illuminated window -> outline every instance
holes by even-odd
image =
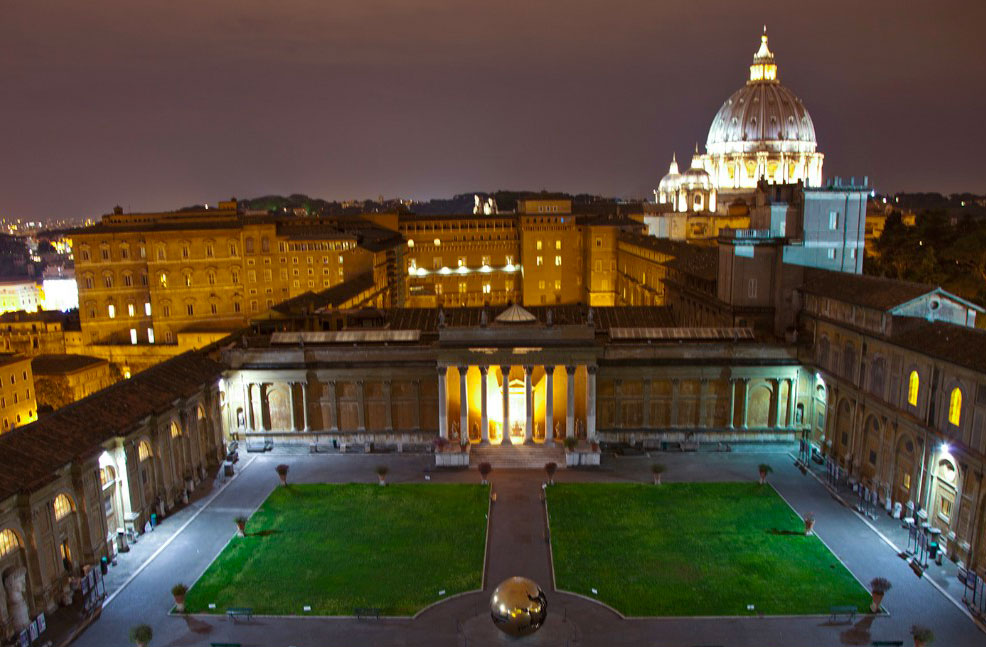
[[[540,290],[544,290],[545,288],[545,282],[544,280],[540,280],[538,283],[538,287]]]
[[[461,294],[466,293],[467,289],[467,286],[465,282],[459,282],[458,285],[458,292]]]
[[[152,456],[151,449],[149,445],[146,441],[140,441],[138,448],[138,457],[139,461],[143,461],[148,459]]]
[[[171,438],[176,438],[182,436],[181,430],[177,423],[173,421],[170,426]]]
[[[558,254],[555,258],[555,264],[556,266],[560,266],[562,261],[562,257],[559,255]]]
[[[482,256],[481,259],[481,264],[482,266],[486,266],[490,265],[490,257],[488,256]]]
[[[166,289],[168,286],[168,281],[167,276],[165,273],[161,273],[159,277],[159,281],[160,287]]]
[[[908,393],[907,400],[909,405],[916,407],[918,402],[919,382],[919,376],[917,371],[911,371],[908,384]]]
[[[556,280],[555,283],[555,289],[556,291],[561,290],[561,282],[560,280]]]
[[[490,294],[491,292],[491,284],[487,283],[483,285],[483,293],[486,294]]]
[[[11,529],[5,529],[0,532],[0,558],[2,558],[20,547],[20,543],[16,534]]]
[[[941,500],[940,514],[944,519],[948,520],[951,515],[952,505],[952,501],[943,497]]]
[[[191,273],[185,273],[184,276],[184,283],[186,287],[191,287],[192,283],[192,277]]]
[[[150,302],[145,302],[144,307],[145,315],[147,316],[151,316],[151,306]]]
[[[505,258],[505,265],[513,265],[514,261],[513,256],[509,255],[508,254]]]
[[[560,240],[556,240],[555,244],[555,248],[556,250],[560,250],[561,248],[561,242]]]
[[[61,520],[72,512],[72,508],[71,503],[67,496],[63,494],[59,494],[54,500],[53,505],[56,521]]]
[[[129,317],[134,317],[135,315],[135,307],[133,303],[129,303],[131,304],[128,304],[128,313]]]
[[[466,266],[466,258],[464,257],[459,257],[457,260],[457,267],[462,267]]]
[[[154,332],[153,328],[148,328],[147,330],[148,342],[152,344],[154,343]]]
[[[541,256],[537,256],[536,259],[536,266],[542,266],[543,262],[543,257]]]
[[[137,344],[137,331],[135,328],[131,328],[130,331],[130,336],[132,346]]]
[[[961,418],[962,396],[961,390],[957,387],[952,389],[949,402],[948,420],[952,425],[959,426]]]
[[[160,260],[165,260],[166,258],[166,251],[165,247],[162,246],[157,248],[157,259]]]
[[[114,318],[115,316],[115,306],[111,304],[107,306],[108,314],[109,318]]]
[[[903,487],[905,490],[909,490],[911,485],[911,476],[908,472],[903,475]]]
[[[436,238],[435,238],[433,242],[435,246],[440,246],[441,242],[440,239]]]
[[[536,245],[536,249],[538,250],[542,250],[542,246],[543,244],[541,240],[537,240]]]

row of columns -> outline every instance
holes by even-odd
[[[554,374],[555,366],[545,365],[546,380],[545,399],[545,444],[554,445]],[[459,366],[460,436],[462,444],[468,443],[469,398],[466,377],[469,366]],[[588,366],[586,388],[586,422],[587,438],[592,441],[595,437],[595,388],[596,366]],[[533,439],[533,400],[532,377],[534,366],[524,365],[524,384],[526,413],[524,443],[530,443]],[[567,382],[566,437],[575,437],[575,379],[576,366],[566,366]],[[448,438],[447,408],[447,367],[440,367],[438,372],[439,430],[441,438]],[[487,384],[489,366],[478,366],[481,377],[480,399],[481,421],[481,443],[489,444],[489,428]],[[503,377],[502,391],[503,429],[504,440],[509,434],[509,380],[510,366],[499,366]]]
[[[272,383],[263,382],[258,383],[243,381],[244,425],[246,430],[250,432],[265,431],[261,429],[263,425],[263,404],[266,399],[265,395]],[[302,431],[309,431],[309,426],[307,396],[307,382],[301,381],[289,381],[284,383],[287,388],[292,430],[299,430],[295,401],[295,386],[299,384],[302,397]],[[256,403],[254,397],[255,391],[257,394]]]
[[[775,427],[791,427],[795,426],[794,415],[794,404],[797,398],[797,380],[790,378],[783,379],[772,379],[775,410]],[[736,389],[737,384],[742,385],[742,417],[739,428],[746,429],[748,425],[748,418],[750,387],[751,378],[731,378],[730,383],[730,407],[729,428],[735,428],[736,404],[737,404]],[[781,400],[781,387],[786,382],[788,386],[787,400]],[[677,401],[677,393],[674,393],[673,403]],[[782,425],[781,421],[787,419],[787,425]]]

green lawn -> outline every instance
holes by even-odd
[[[771,487],[756,483],[676,483],[657,486],[637,484],[558,484],[547,488],[556,583],[560,589],[594,597],[629,616],[655,616],[828,614],[830,606],[855,604],[861,612],[868,608],[869,594],[817,537],[804,537],[802,521]]]
[[[216,603],[215,613],[223,613],[227,607],[252,607],[255,614],[330,615],[352,615],[356,607],[373,607],[388,615],[411,615],[431,603],[457,593],[481,588],[488,504],[488,487],[477,485],[439,484],[390,485],[386,487],[362,484],[326,485],[294,485],[276,488],[246,525],[246,538],[235,537],[186,595],[187,611],[209,613],[208,603]],[[311,605],[311,612],[303,612],[303,605]]]

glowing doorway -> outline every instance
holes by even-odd
[[[525,439],[527,413],[525,399],[525,384],[523,379],[515,378],[509,382],[509,427],[510,431],[509,435],[511,444],[522,444]]]

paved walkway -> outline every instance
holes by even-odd
[[[277,484],[274,464],[289,461],[291,482],[375,482],[374,466],[387,462],[392,482],[422,481],[432,461],[429,456],[258,456],[224,490],[201,500],[199,509],[185,513],[187,524],[105,608],[102,617],[75,643],[83,647],[127,644],[126,633],[131,625],[145,621],[154,627],[153,646],[207,645],[211,642],[237,642],[247,646],[331,647],[337,645],[453,646],[538,644],[543,646],[618,645],[758,647],[827,647],[868,644],[873,640],[903,640],[909,645],[908,628],[915,623],[934,627],[938,644],[953,647],[982,647],[986,636],[947,598],[924,579],[918,579],[902,559],[855,514],[840,503],[817,481],[798,472],[786,454],[668,454],[657,459],[666,465],[665,481],[753,480],[758,463],[766,461],[774,466],[771,482],[799,513],[815,512],[817,533],[864,583],[877,576],[887,577],[895,584],[883,603],[891,615],[865,618],[852,625],[830,625],[825,618],[654,619],[623,620],[607,608],[583,598],[552,590],[540,490],[544,475],[540,471],[497,472],[492,475],[497,499],[492,511],[485,592],[460,596],[427,609],[415,619],[364,621],[311,618],[257,618],[250,622],[232,622],[223,617],[173,617],[166,614],[172,603],[169,587],[177,581],[194,582],[235,533],[232,517],[253,512]],[[549,595],[549,620],[537,634],[515,642],[493,628],[487,608],[489,591],[509,575],[525,575],[539,582]],[[560,470],[557,481],[650,481],[650,458],[607,458],[599,471]],[[431,472],[432,481],[476,481],[476,472]],[[168,523],[179,528],[177,514]]]

